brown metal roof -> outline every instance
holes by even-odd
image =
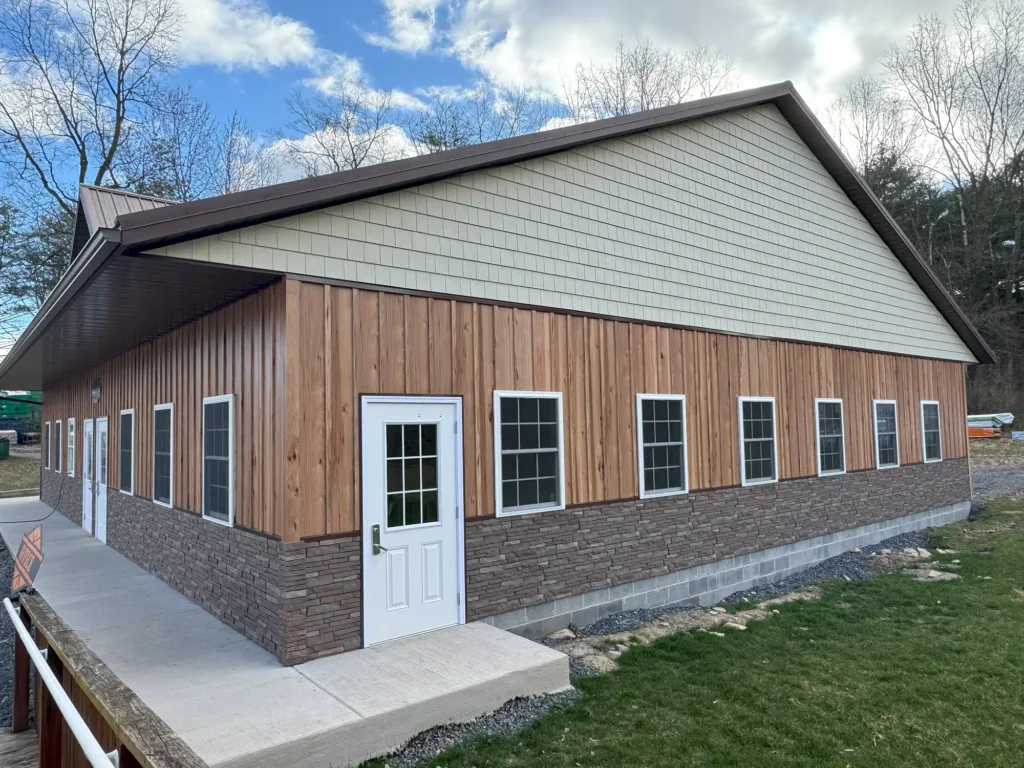
[[[88,240],[100,228],[115,229],[118,216],[161,208],[175,204],[174,201],[108,188],[82,184],[79,188],[79,196],[73,248],[73,256],[77,256]]]
[[[994,363],[994,354],[887,211],[827,133],[789,81],[778,84],[583,124],[317,177],[117,217],[123,245],[135,251],[259,223],[489,167],[508,164],[592,143],[737,109],[769,103],[775,104],[952,326],[981,363]]]
[[[139,258],[147,249],[318,209],[493,166],[504,165],[596,142],[761,104],[774,103],[980,361],[994,363],[994,354],[863,180],[858,175],[789,82],[658,109],[354,170],[186,203],[180,203],[83,185],[76,239],[77,259],[0,366],[0,385],[36,388],[45,374],[47,380],[113,354],[277,279],[274,274],[231,268],[212,269],[201,262]],[[178,284],[173,296],[188,305],[179,311],[161,293],[161,285]],[[75,329],[92,322],[86,336]]]

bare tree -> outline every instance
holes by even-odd
[[[117,183],[118,162],[142,115],[152,106],[159,89],[159,77],[171,66],[180,18],[175,0],[8,0],[0,10],[0,158],[18,192],[26,196],[38,192],[65,211],[73,212],[79,183]]]
[[[400,157],[405,151],[397,142],[396,123],[399,117],[391,92],[375,90],[359,75],[341,76],[329,85],[327,92],[311,97],[295,94],[288,99],[287,104],[292,116],[279,143],[284,158],[309,176],[348,170]]]
[[[723,54],[700,47],[680,54],[671,49],[658,47],[649,38],[638,40],[630,47],[620,40],[611,62],[606,64],[578,63],[572,77],[563,84],[563,96],[570,120],[577,123],[636,112],[682,102],[690,98],[711,96],[727,87],[731,81],[733,60]]]
[[[223,128],[217,148],[217,176],[214,182],[214,194],[226,194],[261,187],[275,182],[278,178],[278,170],[276,161],[269,147],[259,139],[251,128],[236,112]]]
[[[909,162],[921,149],[922,130],[919,123],[901,95],[885,82],[870,77],[859,79],[850,84],[828,108],[826,114],[834,135],[861,175],[866,176],[868,168],[883,155],[898,162]]]
[[[427,102],[424,109],[410,114],[403,126],[417,153],[422,154],[522,135],[540,130],[554,113],[552,100],[545,94],[520,86],[499,89],[482,81],[469,90],[451,93],[445,92],[436,93]]]

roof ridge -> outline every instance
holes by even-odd
[[[79,183],[79,189],[87,189],[93,191],[104,192],[127,197],[132,197],[166,203],[172,205],[180,204],[183,201],[179,201],[131,191],[123,189],[84,183]]]

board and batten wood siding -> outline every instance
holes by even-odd
[[[920,399],[940,400],[944,459],[967,455],[964,367],[961,363],[856,351],[535,310],[287,280],[288,392],[285,539],[358,530],[360,526],[359,397],[375,393],[459,395],[463,401],[466,517],[494,515],[492,394],[495,389],[561,391],[563,396],[567,504],[578,505],[638,497],[635,394],[668,393],[687,395],[690,484],[693,490],[735,486],[740,483],[737,396],[775,396],[780,480],[816,475],[814,398],[843,398],[848,470],[874,468],[872,399],[897,400],[901,464],[922,462]]]
[[[235,447],[236,467],[235,524],[269,533],[283,529],[283,521],[275,518],[283,509],[283,451],[277,436],[283,434],[285,413],[284,349],[285,333],[285,285],[281,283],[222,308],[47,390],[44,394],[44,420],[76,418],[76,475],[82,477],[83,420],[107,416],[109,420],[108,485],[116,493],[120,475],[120,410],[136,409],[135,496],[153,498],[153,409],[156,404],[173,403],[173,501],[176,506],[199,514],[202,504],[201,463],[202,398],[231,393],[235,394]],[[98,377],[102,394],[98,405],[91,401],[91,382]]]
[[[968,362],[976,358],[774,105],[762,105],[606,141],[161,248],[154,253],[287,273],[619,317],[752,336],[808,341],[833,346]]]

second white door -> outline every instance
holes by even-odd
[[[95,537],[106,544],[107,517],[108,469],[108,418],[96,419],[95,459]]]
[[[93,508],[95,471],[94,467],[95,445],[94,420],[88,419],[83,421],[83,452],[82,475],[83,479],[82,502],[82,527],[91,534],[93,529]]]
[[[362,424],[363,550],[365,645],[457,624],[462,620],[462,544],[460,511],[461,461],[460,401],[455,398],[403,398],[367,397],[363,399]]]

